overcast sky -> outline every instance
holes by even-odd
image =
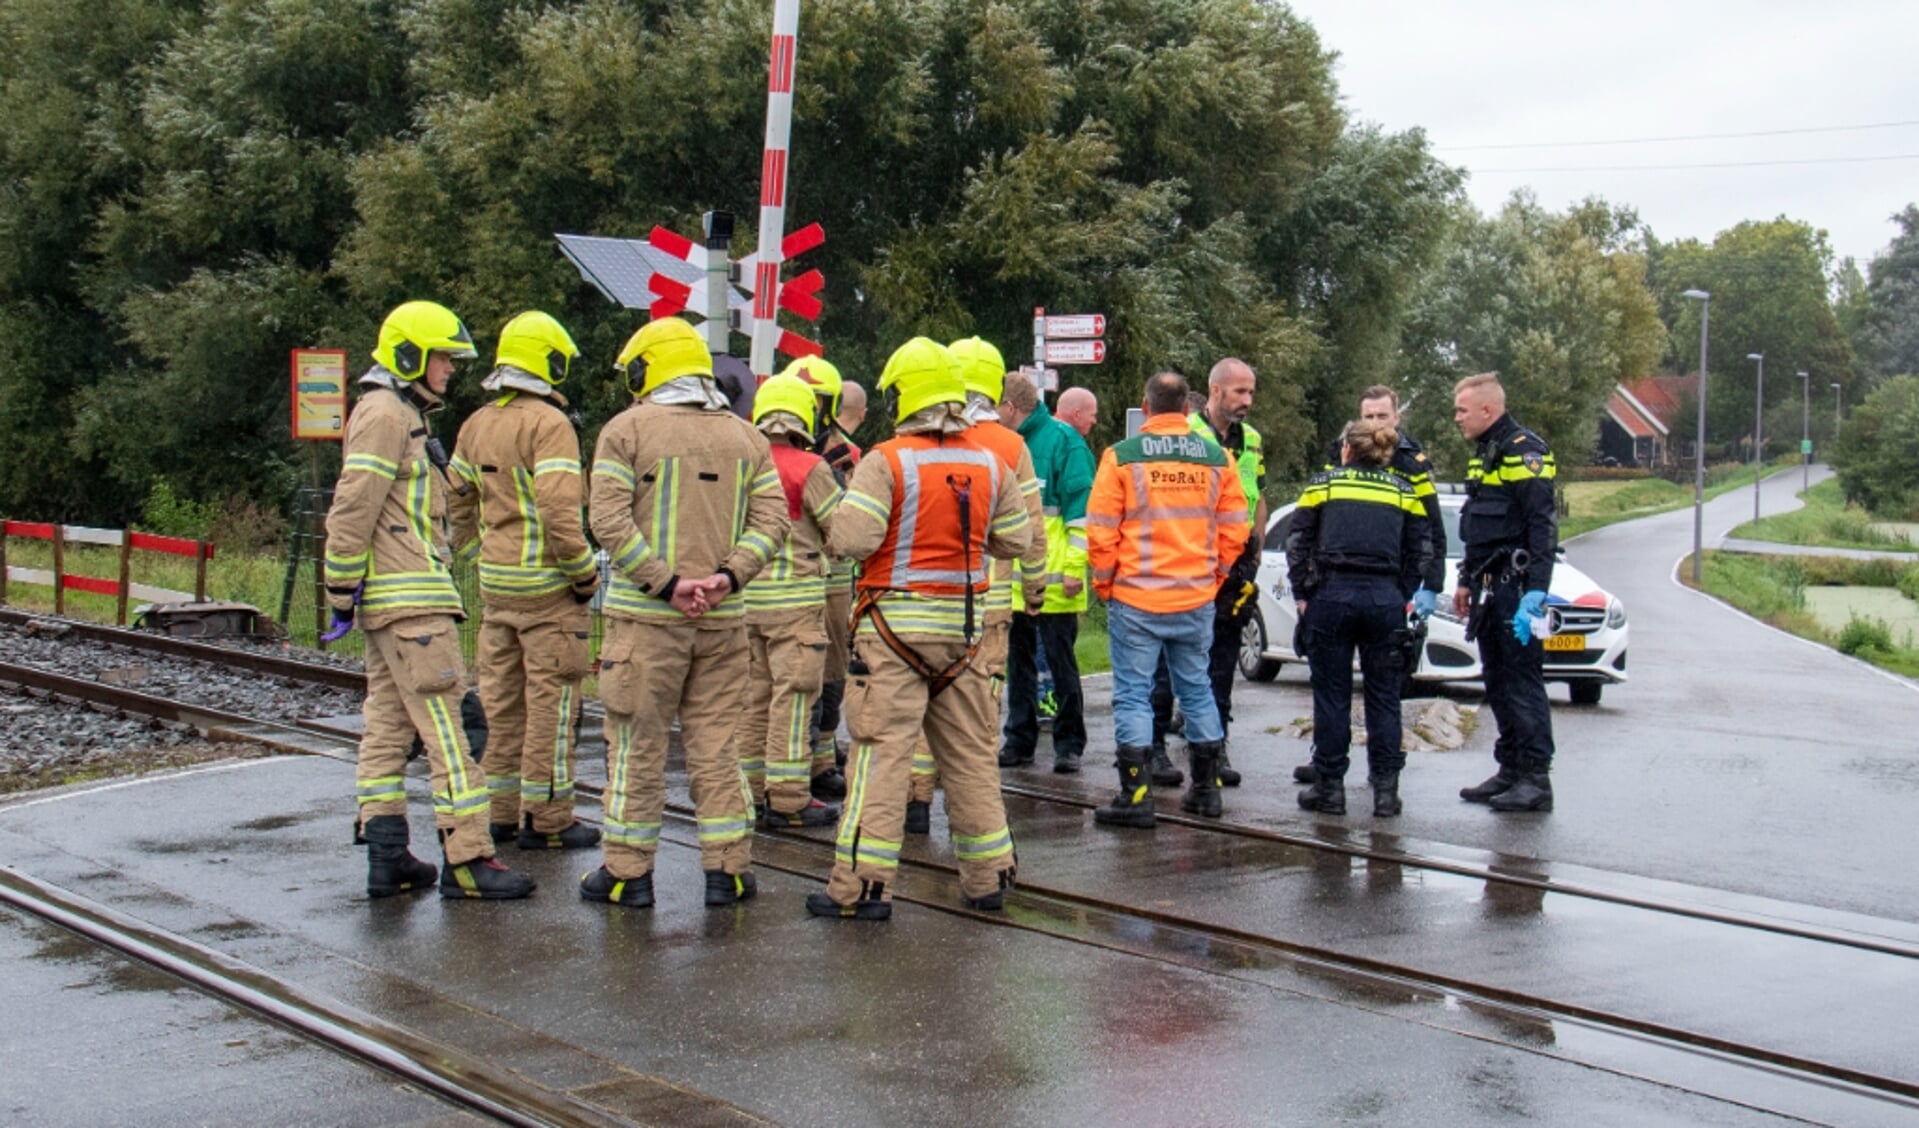
[[[1315,24],[1325,45],[1338,52],[1337,79],[1349,115],[1396,130],[1423,126],[1441,158],[1471,171],[1467,189],[1481,210],[1494,210],[1516,187],[1529,186],[1554,210],[1592,193],[1633,206],[1661,240],[1712,236],[1742,220],[1790,216],[1826,230],[1837,256],[1855,256],[1863,268],[1896,232],[1887,217],[1919,198],[1919,160],[1630,171],[1619,167],[1919,155],[1919,126],[1639,144],[1566,146],[1562,143],[1919,122],[1919,2],[1868,0],[1661,3],[1485,0],[1416,3],[1409,0],[1290,0],[1294,10]],[[1467,146],[1554,144],[1501,150]],[[1572,167],[1594,171],[1514,171]]]

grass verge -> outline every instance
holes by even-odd
[[[1919,653],[1910,630],[1897,635],[1887,619],[1854,614],[1837,629],[1822,622],[1809,605],[1807,589],[1840,586],[1890,589],[1909,600],[1919,597],[1919,564],[1882,560],[1853,560],[1844,558],[1754,555],[1710,550],[1703,554],[1702,583],[1697,586],[1757,619],[1795,635],[1826,645],[1903,676],[1919,677]],[[1690,557],[1678,569],[1682,581],[1692,587]]]
[[[1572,482],[1563,487],[1569,513],[1559,519],[1560,541],[1619,522],[1677,510],[1692,505],[1694,488],[1690,484],[1680,485],[1658,477],[1620,481]],[[1709,466],[1705,496],[1708,500],[1742,487],[1750,489],[1754,478],[1751,466]],[[1761,476],[1798,464],[1798,455],[1790,455],[1764,465]]]
[[[1919,552],[1910,539],[1874,527],[1874,520],[1862,507],[1847,504],[1838,479],[1827,479],[1801,495],[1806,504],[1802,509],[1767,517],[1735,527],[1731,535],[1736,538],[1807,546],[1853,548],[1884,551]]]

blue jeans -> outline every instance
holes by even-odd
[[[1113,670],[1113,708],[1117,742],[1121,747],[1148,748],[1154,735],[1151,696],[1156,668],[1163,652],[1176,698],[1185,717],[1188,744],[1218,742],[1224,736],[1208,673],[1208,651],[1212,641],[1215,612],[1211,602],[1186,612],[1154,613],[1143,611],[1114,600],[1107,603],[1110,658]]]

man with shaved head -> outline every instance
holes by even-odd
[[[1098,401],[1093,392],[1083,387],[1070,387],[1061,392],[1053,412],[1054,418],[1071,427],[1084,439],[1090,440],[1090,432],[1097,421]]]
[[[1463,437],[1477,445],[1467,468],[1467,497],[1459,522],[1463,553],[1453,611],[1467,622],[1467,638],[1478,643],[1487,700],[1497,722],[1496,773],[1482,783],[1460,790],[1461,797],[1502,812],[1551,811],[1554,805],[1549,773],[1554,751],[1550,712],[1543,677],[1543,642],[1534,623],[1550,621],[1546,609],[1557,540],[1554,457],[1541,437],[1517,424],[1506,411],[1504,390],[1495,372],[1463,378],[1455,388],[1455,421]]]

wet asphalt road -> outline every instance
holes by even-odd
[[[1075,944],[907,905],[882,927],[807,919],[800,902],[817,884],[763,867],[761,897],[743,909],[704,910],[695,850],[669,841],[661,853],[658,909],[629,913],[580,903],[571,892],[584,858],[516,855],[543,883],[534,900],[498,905],[444,903],[434,898],[364,899],[358,853],[342,846],[346,764],[275,759],[228,773],[177,777],[0,814],[0,859],[177,932],[206,936],[215,925],[235,956],[579,1096],[621,1085],[652,1085],[653,1122],[738,1123],[660,1080],[702,1091],[770,1120],[794,1124],[1451,1124],[1744,1125],[1782,1122],[1749,1107],[1635,1079],[1649,1072],[1746,1101],[1771,1102],[1763,1078],[1714,1076],[1710,1063],[1672,1061],[1648,1047],[1573,1024],[1519,1019],[1425,992],[1358,987],[1323,969],[1283,961],[1222,974]],[[111,1119],[113,1095],[91,1088],[62,1094],[74,1120]],[[1819,1098],[1836,1123],[1893,1123],[1834,1097]],[[117,1022],[81,1017],[88,1038],[113,1038]],[[227,805],[249,817],[176,817]],[[26,1043],[12,1063],[36,1069],[36,1045]],[[1223,897],[1244,888],[1193,874]],[[210,1094],[209,1119],[239,1120]]]
[[[1765,626],[1674,581],[1674,565],[1692,547],[1691,509],[1602,528],[1570,543],[1567,558],[1627,604],[1631,634],[1629,683],[1608,688],[1599,707],[1572,706],[1563,687],[1550,687],[1557,752],[1554,768],[1555,813],[1545,816],[1500,816],[1457,799],[1457,788],[1490,775],[1493,728],[1489,712],[1464,750],[1411,754],[1401,789],[1407,808],[1394,833],[1515,857],[1620,872],[1906,921],[1919,921],[1919,886],[1908,873],[1918,843],[1919,685]],[[1266,792],[1289,790],[1284,773],[1307,757],[1303,742],[1274,740],[1260,747],[1260,729],[1311,712],[1303,670],[1286,669],[1277,685],[1237,684],[1235,762]],[[1707,503],[1704,524],[1707,547],[1751,515],[1752,493],[1735,490]],[[1769,477],[1762,486],[1765,512],[1796,508],[1802,475],[1794,469]],[[1294,811],[1283,820],[1366,828],[1368,815],[1318,820]],[[1477,702],[1477,693],[1461,690],[1462,703]]]
[[[1432,992],[1386,987],[1295,960],[1194,947],[1178,960],[1123,955],[1169,942],[1158,930],[1066,912],[1049,929],[1098,941],[1100,950],[904,904],[887,927],[810,921],[799,904],[815,883],[770,868],[795,847],[766,846],[758,902],[718,914],[700,908],[696,853],[671,841],[662,849],[659,909],[628,914],[579,903],[571,888],[591,859],[507,853],[543,881],[534,901],[500,906],[364,899],[360,853],[342,844],[351,813],[350,767],[284,759],[0,809],[0,861],[85,893],[423,1033],[485,1055],[546,1085],[681,1123],[736,1123],[744,1113],[791,1124],[1368,1123],[1758,1124],[1780,1121],[1740,1102],[1838,1123],[1914,1123],[1919,1116],[1785,1083],[1572,1023],[1518,1017]],[[1555,698],[1557,812],[1499,817],[1453,794],[1490,771],[1490,718],[1460,752],[1413,754],[1403,787],[1408,813],[1389,825],[1298,812],[1287,776],[1305,744],[1268,734],[1311,710],[1301,670],[1268,685],[1238,684],[1234,753],[1247,785],[1227,792],[1228,817],[1280,830],[1384,846],[1911,940],[1919,937],[1919,896],[1903,873],[1919,756],[1863,732],[1914,732],[1919,699],[1910,685],[1762,627],[1670,582],[1673,561],[1691,546],[1689,511],[1604,529],[1572,544],[1571,559],[1629,604],[1633,679],[1590,709]],[[1168,827],[1144,836],[1095,830],[1085,812],[1014,798],[1008,804],[1029,883],[1130,900],[1161,910],[1911,1076],[1917,1071],[1915,962],[1682,922],[1577,898]],[[12,1035],[0,1047],[33,1078],[9,1122],[246,1123],[337,1091],[340,1122],[433,1122],[440,1106],[282,1034],[273,1055],[226,1047],[234,1024],[276,1032],[191,993],[150,991],[106,975],[75,1005],[56,932],[0,916],[0,952],[40,952],[10,987],[7,1012],[58,1015],[51,1036]],[[1104,684],[1090,683],[1092,754],[1078,779],[1015,771],[1008,779],[1101,795],[1111,786]],[[75,1056],[120,1066],[157,1113],[126,1118],[123,1094],[67,1082]],[[1708,505],[1708,542],[1751,511],[1748,492]],[[203,1091],[151,1066],[171,1059],[240,1081]],[[1797,472],[1767,482],[1767,508],[1789,507]],[[937,803],[934,841],[908,850],[950,858]],[[951,901],[950,890],[909,877],[903,888]]]

